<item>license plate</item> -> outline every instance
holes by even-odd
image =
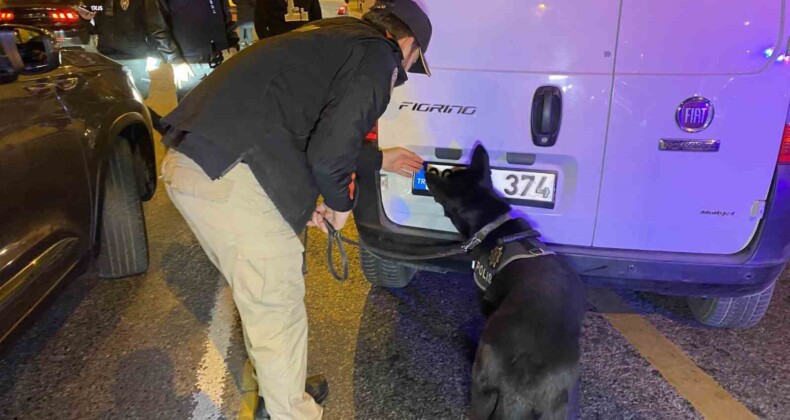
[[[498,192],[511,203],[525,206],[545,208],[554,208],[557,179],[557,174],[553,172],[527,171],[497,168],[491,168],[493,185]],[[445,176],[454,171],[464,169],[466,165],[454,165],[426,163],[425,168],[414,176],[412,186],[412,194],[417,195],[430,196],[425,177],[426,171]]]

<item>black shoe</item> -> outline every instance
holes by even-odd
[[[148,107],[149,112],[151,116],[152,122],[152,127],[160,134],[164,136],[166,134],[166,130],[162,127],[161,123],[161,119],[162,117],[155,111],[152,108]]]
[[[323,375],[316,375],[311,377],[307,378],[305,386],[305,392],[311,396],[318,405],[322,404],[326,399],[329,392],[328,383]],[[254,419],[257,420],[270,420],[271,418],[265,407],[265,403],[263,398],[259,397]]]
[[[266,411],[265,403],[263,398],[259,396],[258,403],[255,413],[254,418],[256,420],[270,420],[271,418],[267,410]]]
[[[322,375],[317,375],[307,378],[305,388],[305,392],[312,396],[316,403],[320,405],[325,401],[329,393],[329,389],[327,379]]]

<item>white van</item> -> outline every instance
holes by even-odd
[[[418,152],[436,170],[467,163],[476,141],[485,145],[498,172],[500,190],[542,234],[543,240],[593,283],[686,296],[699,321],[717,327],[748,327],[756,324],[766,311],[776,282],[790,253],[790,149],[790,0],[669,0],[642,2],[631,0],[507,0],[480,3],[451,0],[432,0],[425,2],[435,30],[427,57],[433,72],[431,79],[414,74],[404,87],[396,89],[390,107],[378,124],[378,147],[402,146]],[[466,261],[455,259],[433,260],[417,264],[374,256],[376,248],[418,252],[426,245],[447,245],[459,239],[452,225],[419,181],[383,173],[360,173],[361,200],[355,212],[362,240],[370,249],[362,253],[363,272],[371,283],[392,287],[406,286],[417,268],[437,270],[470,269]]]

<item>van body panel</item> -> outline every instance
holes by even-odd
[[[434,31],[427,58],[432,69],[449,69],[471,71],[558,73],[582,73],[611,74],[613,64],[612,55],[616,41],[620,0],[597,0],[593,2],[582,2],[570,0],[503,0],[488,4],[462,4],[455,0],[432,0],[426,3],[427,11],[431,19]]]
[[[382,148],[401,146],[414,151],[428,161],[463,164],[468,162],[474,145],[479,142],[486,146],[492,159],[492,166],[524,170],[549,171],[558,173],[555,203],[553,209],[514,206],[527,215],[548,241],[589,247],[592,243],[610,99],[620,2],[607,0],[588,4],[568,0],[540,1],[505,0],[492,7],[467,8],[449,0],[436,0],[428,3],[435,33],[427,56],[434,73],[431,78],[413,74],[405,86],[395,89],[390,107],[379,122],[379,143]],[[411,180],[387,174],[381,193],[385,214],[394,223],[405,226],[454,232],[454,228],[431,197],[411,195]],[[539,147],[533,143],[530,118],[535,91],[542,86],[559,87],[562,97],[561,126],[556,144],[551,147]],[[534,155],[534,163],[530,165],[507,164],[506,153]],[[462,156],[456,161],[437,158],[436,148],[462,150]],[[584,33],[583,43],[577,38]]]
[[[783,0],[773,0],[756,2],[736,0],[664,0],[646,7],[646,3],[632,0],[624,0],[620,27],[616,70],[618,74],[742,74],[758,72],[766,66],[770,60],[765,52],[781,43]]]
[[[790,97],[790,62],[777,61],[784,48],[767,58],[763,50],[776,45],[779,38],[785,39],[781,0],[756,4],[734,0],[689,2],[671,0],[661,7],[648,9],[628,1],[624,1],[600,199],[593,246],[604,248],[711,254],[734,254],[745,248],[757,230],[773,176]],[[693,97],[708,99],[713,107],[711,125],[698,132],[687,132],[682,129],[676,115],[681,102]],[[712,141],[718,143],[718,151],[659,150],[661,140],[678,141]]]
[[[435,32],[427,57],[433,70],[433,78],[413,74],[406,85],[395,90],[390,107],[379,122],[379,147],[402,146],[418,152],[426,161],[465,164],[478,141],[488,148],[493,167],[557,172],[556,201],[552,209],[515,205],[515,210],[526,215],[549,243],[606,249],[725,255],[739,252],[751,242],[758,229],[774,171],[782,130],[790,99],[790,59],[786,58],[790,20],[784,0],[770,0],[754,4],[737,0],[670,1],[648,6],[632,0],[593,2],[504,0],[495,7],[464,8],[449,0],[433,0],[428,5]],[[384,216],[397,226],[445,232],[456,231],[431,197],[411,194],[411,180],[382,172],[380,195]],[[559,87],[562,97],[562,118],[556,145],[542,148],[533,143],[530,118],[535,90],[545,86]],[[682,130],[675,118],[680,103],[695,96],[711,102],[714,116],[706,129],[695,133]],[[671,151],[658,149],[661,142],[715,141],[718,151]],[[528,157],[523,164],[507,163],[507,153],[518,153]],[[458,160],[438,158],[460,153]]]

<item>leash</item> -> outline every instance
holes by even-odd
[[[344,243],[360,248],[360,243],[344,237],[332,226],[330,222],[324,219],[328,231],[327,250],[327,263],[331,275],[339,282],[345,282],[349,277],[347,253],[344,246]],[[303,253],[303,275],[307,273],[307,263],[308,233],[308,229],[305,229],[303,235],[303,246],[305,250]],[[336,245],[340,255],[342,271],[342,275],[338,273],[334,264],[334,249]]]
[[[328,232],[326,258],[330,273],[337,281],[342,282],[346,281],[349,276],[349,263],[345,244],[359,248],[363,247],[361,243],[342,236],[341,232],[336,229],[328,220],[324,219]],[[379,257],[384,257],[406,261],[417,261],[435,259],[467,253],[463,245],[456,245],[449,247],[444,247],[435,252],[418,255],[414,255],[396,252],[368,246],[364,245],[365,249]],[[341,262],[341,271],[339,274],[334,262],[334,256],[336,248]],[[305,230],[304,237],[304,247],[307,248],[307,230]],[[306,268],[306,251],[303,256],[304,260],[304,265]]]
[[[345,243],[358,248],[360,247],[360,243],[349,239],[342,236],[340,232],[326,219],[324,219],[328,232],[327,249],[326,253],[327,257],[327,262],[331,275],[340,282],[343,282],[347,280],[349,276],[348,261],[347,253],[344,246]],[[333,257],[335,245],[340,256],[342,271],[342,275],[337,273]]]
[[[422,261],[455,256],[468,253],[478,245],[494,230],[512,218],[508,216],[502,216],[482,229],[465,242],[445,247],[440,247],[435,251],[418,255],[408,254],[387,250],[364,245],[365,249],[377,256],[404,261]],[[350,245],[359,248],[363,247],[362,243],[344,237],[328,220],[323,218],[328,231],[326,258],[330,273],[338,282],[345,282],[349,276],[349,265],[347,253],[344,244]],[[529,230],[500,238],[497,242],[500,245],[527,238],[533,238],[541,235],[535,230]],[[334,256],[335,248],[337,248],[341,263],[341,273],[338,273],[334,263]],[[307,230],[304,232],[304,246],[307,250]],[[304,267],[306,267],[306,251],[303,256]]]

